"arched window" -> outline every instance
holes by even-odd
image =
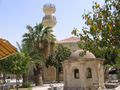
[[[74,69],[74,77],[75,79],[79,79],[79,69]]]
[[[92,78],[92,72],[91,68],[87,68],[86,75],[87,73],[87,78]]]

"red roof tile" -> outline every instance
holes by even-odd
[[[67,38],[56,42],[57,43],[75,43],[80,41],[80,38],[76,37],[69,37],[71,38]]]

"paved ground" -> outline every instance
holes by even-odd
[[[34,87],[33,86],[32,90],[48,90],[49,88],[53,88],[51,89],[56,88],[58,89],[56,90],[63,90],[63,83],[56,83],[54,84],[44,84],[44,86],[40,87],[42,86]]]

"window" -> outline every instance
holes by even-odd
[[[87,78],[92,78],[92,72],[91,68],[87,68]]]
[[[79,69],[74,69],[74,77],[75,79],[79,79]]]

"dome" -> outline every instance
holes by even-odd
[[[95,58],[95,57],[91,52],[87,51],[86,52],[85,54],[84,50],[77,50],[71,54],[70,57],[71,58],[75,59],[84,58]]]
[[[47,15],[46,14],[43,18],[42,22],[45,27],[54,27],[56,24],[57,23],[56,18],[55,16]]]
[[[43,10],[46,15],[50,15],[54,13],[55,13],[56,9],[54,4],[46,4],[43,6]]]

